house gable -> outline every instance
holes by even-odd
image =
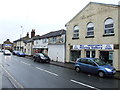
[[[91,2],[85,6],[81,11],[68,22],[65,26],[69,25],[72,21],[76,21],[76,22],[81,20],[84,19],[89,18],[93,16],[98,14],[110,12],[110,8],[112,10],[116,10],[114,9],[118,8],[118,5],[107,4],[92,2]]]

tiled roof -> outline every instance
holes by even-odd
[[[40,38],[43,39],[41,38],[46,38],[59,36],[67,33],[66,32],[63,28],[62,30],[61,30],[50,32],[41,36]]]
[[[30,38],[26,36],[24,37],[23,37],[12,42],[24,41],[30,39]]]

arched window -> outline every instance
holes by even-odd
[[[73,36],[74,38],[78,38],[79,36],[79,28],[76,24],[73,29]]]
[[[91,22],[87,24],[87,36],[94,36],[94,24]]]
[[[105,20],[104,25],[104,34],[114,34],[114,23],[112,18],[109,18]]]

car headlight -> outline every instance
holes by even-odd
[[[111,69],[107,68],[105,68],[105,70],[111,72],[109,71],[113,71]]]

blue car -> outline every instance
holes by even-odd
[[[78,58],[76,61],[75,65],[75,69],[77,72],[84,71],[90,73],[97,74],[100,76],[98,77],[112,76],[116,73],[116,69],[110,65],[105,63],[105,62],[100,59],[96,58]]]
[[[27,55],[23,52],[19,51],[17,51],[16,55],[18,56],[25,57]]]

